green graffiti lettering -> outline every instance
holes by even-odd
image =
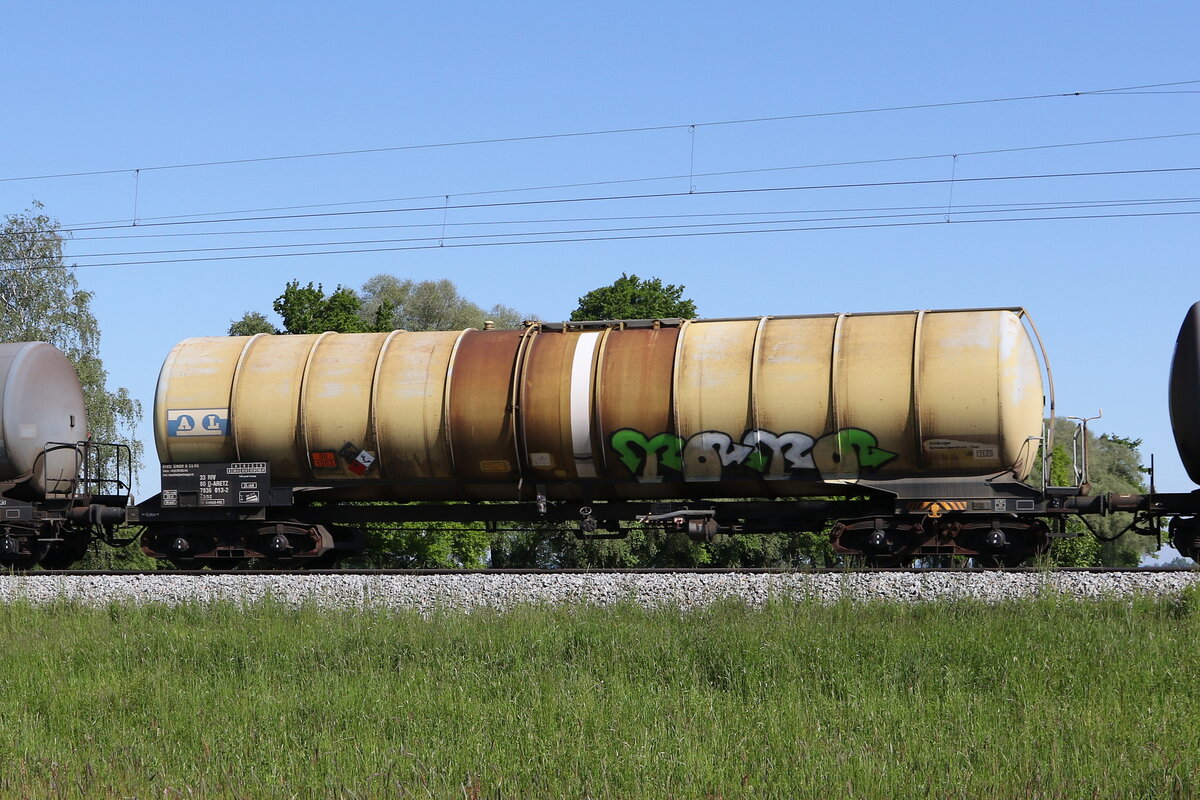
[[[873,471],[898,457],[898,454],[881,448],[875,436],[865,430],[856,428],[846,428],[837,432],[839,449],[844,452],[852,448],[857,451],[859,464],[863,468]]]
[[[769,462],[769,457],[759,450],[755,450],[744,462],[747,467],[759,472],[763,472],[766,468]]]
[[[831,479],[835,475],[856,477],[863,472],[873,472],[898,457],[897,453],[881,448],[876,437],[868,431],[857,428],[842,428],[815,441],[806,434],[794,431],[777,434],[762,429],[744,432],[740,446],[720,430],[701,432],[686,440],[672,433],[662,432],[651,437],[638,430],[626,428],[614,432],[610,441],[621,461],[638,480],[662,480],[662,469],[685,473],[685,456],[692,446],[691,455],[703,463],[707,457],[719,457],[718,473],[704,470],[705,479],[716,479],[730,468],[745,468],[762,474],[768,479],[801,478],[815,470]]]
[[[682,457],[683,439],[671,433],[660,433],[651,438],[639,431],[631,429],[623,429],[614,433],[611,438],[612,447],[616,450],[622,462],[633,474],[642,477],[660,477],[656,466],[660,465],[677,472],[682,471]]]

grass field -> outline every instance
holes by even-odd
[[[1079,603],[1049,600],[1008,604],[842,605],[779,604],[760,611],[731,604],[700,612],[529,608],[507,613],[446,614],[426,619],[407,613],[292,610],[268,603],[248,607],[0,607],[0,797],[394,797],[737,798],[745,797],[980,798],[1194,797],[1199,795],[1200,604],[1195,596],[1176,601]]]

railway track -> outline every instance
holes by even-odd
[[[546,575],[738,575],[778,574],[785,575],[891,574],[921,574],[930,575],[953,574],[1120,574],[1191,573],[1200,571],[1200,567],[1155,567],[1063,567],[1051,569],[1032,567],[989,568],[971,567],[805,568],[632,568],[606,569],[347,569],[301,570],[273,569],[197,570],[40,570],[10,573],[29,577],[48,576],[84,577],[183,576],[212,577],[229,576],[367,576]]]

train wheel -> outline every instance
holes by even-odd
[[[17,571],[24,571],[29,570],[38,565],[49,549],[49,544],[33,540],[28,543],[29,552],[21,552],[0,554],[0,570]]]
[[[44,569],[53,570],[67,569],[83,558],[86,554],[90,536],[86,534],[80,534],[66,541],[49,544],[45,554],[41,560],[41,564]]]
[[[1183,556],[1200,562],[1200,517],[1186,518],[1176,517],[1170,522],[1169,531],[1171,544]]]
[[[836,522],[829,535],[836,551],[849,554],[848,563],[873,568],[901,568],[910,566],[919,553],[918,547],[922,534],[920,524],[901,523],[881,518],[868,518],[856,520],[844,520]]]
[[[334,542],[328,531],[323,526],[311,526],[298,523],[272,523],[258,528],[254,540],[254,549],[264,554],[272,569],[302,569],[308,567],[313,560],[333,549]]]

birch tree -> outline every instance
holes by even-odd
[[[94,441],[127,444],[131,449],[134,471],[141,465],[142,446],[133,433],[142,416],[141,404],[130,396],[126,388],[107,389],[107,375],[100,357],[100,327],[91,309],[93,294],[80,288],[73,268],[63,261],[63,238],[59,223],[45,214],[41,203],[34,203],[32,208],[22,213],[5,216],[0,233],[0,337],[6,342],[43,341],[58,346],[75,366],[83,388],[91,436]]]

